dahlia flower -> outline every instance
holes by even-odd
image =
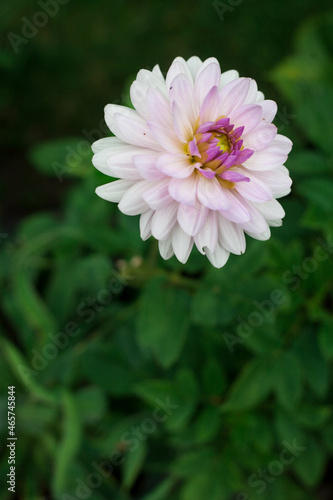
[[[203,62],[196,55],[188,60],[178,57],[174,60],[165,79],[158,65],[152,71],[140,70],[129,91],[134,109],[114,104],[105,107],[105,120],[114,136],[98,140],[92,145],[94,166],[105,174],[119,179],[97,188],[96,193],[103,199],[117,203],[122,213],[129,215],[140,215],[140,231],[143,241],[152,236],[158,240],[160,254],[165,260],[175,255],[182,264],[186,262],[194,244],[217,269],[225,265],[230,253],[241,254],[246,250],[245,233],[256,239],[265,240],[270,237],[270,226],[280,226],[285,212],[276,199],[290,193],[291,180],[284,164],[293,144],[289,139],[277,133],[277,128],[272,123],[277,111],[276,102],[265,99],[253,79],[240,77],[235,69],[221,73],[219,62],[213,57]]]

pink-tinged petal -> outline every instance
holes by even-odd
[[[235,185],[235,190],[242,196],[248,200],[256,202],[265,202],[270,200],[273,198],[273,194],[267,185],[256,177],[242,169],[236,169],[236,172],[241,173],[245,172],[248,176],[251,182],[240,182]]]
[[[154,210],[158,210],[168,205],[173,201],[169,193],[169,188],[168,190],[169,182],[169,178],[165,178],[164,180],[152,183],[152,186],[143,193],[143,198],[150,208]]]
[[[240,78],[233,81],[224,86],[220,92],[221,107],[219,113],[221,115],[229,116],[230,112],[243,105],[249,90],[250,86],[250,78]]]
[[[120,139],[135,146],[146,147],[150,149],[159,150],[161,149],[154,139],[148,128],[146,123],[140,115],[135,110],[122,106],[110,104],[105,107],[105,121],[112,132]]]
[[[173,248],[172,245],[172,235],[173,234],[169,235],[167,239],[158,241],[159,250],[161,257],[165,260],[167,260],[171,258],[174,254]]]
[[[153,217],[151,226],[151,230],[152,234],[156,239],[161,240],[166,239],[171,232],[177,220],[177,211],[179,206],[177,202],[172,202],[164,207],[156,211]]]
[[[192,156],[196,156],[201,157],[201,155],[198,148],[196,141],[196,138],[193,138],[188,144],[190,153]]]
[[[185,60],[181,57],[176,57],[178,58],[175,58],[170,67],[167,74],[166,79],[166,86],[169,92],[170,86],[171,86],[173,81],[176,77],[180,75],[184,75],[192,85],[192,89],[193,87],[193,77],[189,67],[188,66]]]
[[[258,90],[257,84],[255,80],[251,79],[250,80],[250,84],[248,92],[244,102],[243,105],[252,104],[256,102],[256,101]]]
[[[185,263],[187,261],[193,246],[193,241],[192,237],[186,234],[177,223],[172,231],[172,244],[174,252],[177,258],[181,263]]]
[[[247,104],[230,113],[229,117],[232,124],[234,124],[234,127],[244,127],[242,134],[250,132],[258,125],[261,120],[262,116],[262,110],[259,105],[251,104]]]
[[[202,62],[200,58],[196,56],[193,56],[187,60],[187,64],[191,72],[193,78],[194,80],[202,64]]]
[[[106,149],[111,150],[111,151],[116,150],[119,152],[127,152],[133,146],[131,146],[126,143],[125,143],[116,137],[106,137],[96,140],[91,146],[92,150],[95,154],[101,151],[105,151]]]
[[[151,87],[152,87],[156,89],[166,96],[168,95],[165,81],[162,74],[162,77],[156,70],[152,72],[148,70],[144,69],[143,69],[138,72],[136,80],[146,85],[147,89]]]
[[[149,210],[140,215],[140,235],[142,240],[144,241],[148,239],[151,235],[151,224],[152,218],[155,212],[153,210]]]
[[[254,203],[254,205],[257,209],[271,225],[273,225],[269,222],[272,222],[276,220],[279,221],[284,218],[285,214],[285,212],[283,208],[277,200],[273,199],[269,201],[262,203]]]
[[[196,167],[198,171],[199,171],[201,175],[207,179],[213,179],[216,175],[216,173],[210,169],[208,168],[204,168],[206,169],[201,168],[201,164],[197,163],[196,162],[197,167]]]
[[[175,178],[170,178],[169,188],[169,192],[173,199],[181,203],[189,205],[194,206],[196,205],[197,197],[197,183],[198,175],[192,175],[188,177],[183,179],[173,177]]]
[[[159,147],[171,153],[176,153],[183,152],[183,144],[174,133],[173,129],[168,129],[156,123],[152,122],[146,122],[152,134],[156,141],[159,145]]]
[[[164,127],[168,128],[172,128],[173,123],[172,118],[171,107],[169,102],[166,97],[154,88],[149,88],[147,92],[147,106],[149,117],[149,121],[157,123]]]
[[[132,83],[130,90],[130,98],[133,105],[136,110],[140,115],[140,116],[146,120],[149,119],[149,115],[147,107],[147,99],[146,99],[148,87],[143,83],[137,80]]]
[[[221,75],[219,87],[221,89],[229,83],[239,78],[239,73],[235,70],[229,70],[227,71],[222,73]]]
[[[275,198],[279,198],[285,196],[290,193],[290,188],[292,184],[292,180],[289,176],[289,171],[285,166],[281,166],[266,172],[255,172],[256,177],[267,185],[270,189],[272,193]]]
[[[218,89],[220,81],[221,73],[220,66],[216,59],[210,58],[205,62],[199,70],[195,82],[195,97],[199,104],[203,103],[204,99],[213,87],[215,87]]]
[[[206,255],[210,262],[214,267],[219,269],[223,267],[226,263],[229,257],[230,253],[221,246],[219,245],[218,244],[214,252],[212,252],[208,249],[206,249]]]
[[[188,177],[192,174],[195,167],[193,163],[190,162],[189,158],[182,154],[166,154],[159,156],[156,165],[157,169],[165,174],[165,175],[178,178],[184,178]]]
[[[203,225],[201,230],[194,238],[195,243],[198,249],[201,253],[205,253],[208,249],[214,252],[218,244],[218,222],[217,218],[219,213],[215,211],[208,211],[206,219]]]
[[[238,172],[232,171],[233,170],[228,170],[218,176],[221,177],[221,178],[232,182],[250,182],[250,178]]]
[[[128,190],[129,189],[136,184],[136,182],[127,180],[118,180],[111,182],[101,186],[97,187],[95,191],[98,196],[105,200],[117,203],[119,203]]]
[[[244,253],[246,248],[246,242],[243,230],[236,224],[231,222],[219,214],[218,218],[219,234],[218,240],[220,245],[229,252],[234,253],[232,254],[240,255]]]
[[[262,215],[257,209],[251,201],[246,201],[239,193],[235,192],[235,196],[242,200],[242,204],[243,203],[250,214],[252,218],[248,221],[243,223],[239,223],[239,225],[244,231],[249,232],[256,234],[261,234],[267,231],[268,225],[265,219]]]
[[[208,93],[203,101],[199,112],[202,123],[208,122],[213,121],[219,116],[217,114],[221,104],[220,101],[219,91],[217,86],[213,86]]]
[[[139,180],[143,178],[140,173],[135,166],[132,157],[129,158],[129,154],[125,153],[124,154],[120,154],[115,157],[108,158],[107,163],[110,174],[114,177],[122,179],[133,180]]]
[[[262,120],[266,123],[271,123],[274,119],[277,112],[277,104],[272,100],[264,100],[264,101],[257,103],[257,104],[261,106],[262,110]]]
[[[261,150],[268,146],[272,142],[275,137],[277,133],[277,129],[275,125],[269,124],[261,123],[252,131],[248,133],[243,135],[242,137],[244,141],[244,146],[255,151]]]
[[[238,193],[234,190],[225,190],[225,194],[228,199],[230,205],[230,209],[226,210],[220,210],[220,214],[227,219],[232,222],[239,223],[243,223],[248,222],[251,218],[250,213],[245,206],[245,200],[240,197],[238,199],[236,195]]]
[[[259,151],[255,152],[251,159],[246,162],[246,167],[254,171],[264,171],[273,169],[282,165],[287,160],[288,154],[292,147],[292,143],[289,139],[284,136],[277,134],[272,142],[265,148]]]
[[[177,218],[180,226],[184,232],[191,236],[197,235],[201,230],[206,219],[208,213],[208,209],[201,204],[197,203],[195,207],[189,206],[190,205],[179,204],[177,215]]]
[[[157,162],[160,156],[160,153],[152,153],[154,154],[138,155],[133,156],[133,161],[135,166],[137,170],[140,174],[142,178],[153,181],[163,179],[165,178],[165,174],[157,168]]]
[[[230,206],[229,202],[225,194],[225,189],[221,186],[216,178],[212,179],[205,179],[202,175],[198,175],[198,182],[197,191],[198,199],[208,208],[212,210],[219,210],[228,209]]]
[[[143,198],[143,195],[154,183],[145,180],[136,182],[132,187],[130,187],[127,191],[122,198],[118,206],[119,210],[123,213],[127,215],[137,215],[147,211],[150,208]]]
[[[188,143],[193,136],[193,126],[186,115],[184,114],[179,105],[175,102],[172,103],[172,108],[173,128],[179,140],[183,143]]]
[[[193,85],[188,78],[184,74],[180,74],[173,79],[169,88],[169,95],[171,106],[175,103],[179,109],[180,117],[183,117],[184,123],[184,127],[187,122],[194,126],[198,115],[199,110],[194,97],[194,92]]]
[[[255,152],[249,149],[245,149],[241,151],[236,160],[235,164],[237,165],[241,165],[245,163],[249,158],[251,158],[254,153]]]

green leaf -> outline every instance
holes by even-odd
[[[222,363],[214,358],[210,358],[204,362],[202,373],[202,380],[204,388],[207,394],[215,396],[222,396],[226,389],[227,385],[226,375],[222,367]]]
[[[173,288],[162,278],[155,278],[150,281],[146,287],[141,298],[140,305],[140,310],[137,323],[137,338],[140,345],[144,350],[151,351],[154,355],[157,361],[164,367],[170,367],[178,358],[185,342],[190,323],[188,311],[189,305],[189,296],[187,292]]]
[[[60,497],[66,490],[66,486],[69,479],[69,468],[75,457],[78,452],[81,441],[81,422],[79,416],[77,407],[73,398],[69,392],[64,391],[62,397],[63,412],[62,423],[62,436],[56,452],[54,470],[54,474],[52,480],[52,489],[53,493],[56,498]]]
[[[298,405],[302,392],[302,374],[298,358],[291,352],[286,352],[278,361],[275,366],[276,374],[275,391],[279,402],[287,408],[293,408]]]
[[[274,380],[271,361],[268,359],[257,359],[255,358],[245,366],[233,384],[225,402],[221,407],[222,411],[233,411],[246,410],[257,406],[268,395],[272,388]]]
[[[328,390],[328,366],[323,357],[319,348],[317,336],[306,331],[305,334],[301,335],[295,345],[294,350],[295,354],[297,355],[308,383],[314,394],[321,398],[325,396]]]
[[[139,446],[137,446],[135,450],[128,452],[126,456],[123,468],[122,479],[122,484],[125,488],[130,489],[135,482],[141,470],[147,455],[147,447],[144,442],[140,442]]]
[[[218,476],[214,474],[214,472],[210,470],[203,472],[198,474],[190,478],[186,483],[181,492],[180,500],[202,500],[206,498],[210,500],[225,500],[229,498],[229,491],[224,488],[223,484]]]
[[[89,170],[87,167],[91,160],[92,154],[89,142],[79,137],[68,137],[44,142],[33,147],[29,152],[29,159],[31,162],[40,173],[54,176],[60,181],[67,176],[85,176]]]
[[[327,318],[319,333],[319,345],[321,352],[323,356],[327,361],[331,361],[333,358],[333,319]]]
[[[297,189],[301,195],[305,197],[310,203],[316,206],[324,211],[324,213],[331,214],[333,210],[333,183],[331,179],[327,177],[315,177],[317,178],[300,181],[297,185]]]
[[[100,387],[94,386],[89,386],[83,388],[76,392],[75,397],[75,403],[77,407],[80,418],[83,422],[90,424],[95,422],[101,419],[106,409],[106,403],[105,394]]]
[[[210,326],[214,326],[217,322],[218,316],[219,298],[216,292],[210,287],[203,287],[196,293],[192,301],[191,313],[191,317],[193,322],[199,325]]]
[[[326,452],[313,436],[307,435],[306,442],[306,449],[300,452],[300,455],[296,457],[293,466],[295,473],[305,486],[310,487],[317,486],[324,472],[326,460]]]
[[[200,413],[195,422],[194,427],[194,438],[197,443],[204,443],[208,442],[216,436],[220,428],[221,424],[221,415],[217,407],[207,407]]]
[[[175,484],[175,479],[171,477],[167,479],[160,484],[150,493],[149,493],[143,497],[143,500],[169,500],[170,498],[170,492],[173,488]]]

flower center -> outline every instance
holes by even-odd
[[[187,144],[187,151],[199,173],[205,177],[211,179],[217,176],[221,185],[227,188],[233,188],[236,182],[249,182],[250,179],[238,171],[245,161],[251,157],[254,151],[248,149],[244,149],[241,137],[245,127],[239,127],[234,130],[234,125],[230,124],[229,118],[221,117],[214,122],[207,122],[197,127],[195,131],[193,139]]]

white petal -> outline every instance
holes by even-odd
[[[194,96],[194,92],[193,85],[187,76],[180,74],[173,79],[169,88],[169,94],[171,106],[174,103],[176,103],[179,109],[181,114],[184,118],[184,122],[189,122],[193,127],[197,119],[199,108],[195,100]]]
[[[132,186],[136,184],[136,182],[127,180],[118,180],[111,182],[96,188],[96,194],[102,198],[108,201],[119,203],[125,194]]]
[[[218,88],[220,83],[221,73],[220,66],[218,62],[215,58],[208,58],[203,64],[200,68],[196,76],[195,83],[195,97],[199,104],[201,104],[211,89],[216,86]]]
[[[193,172],[194,168],[194,164],[190,162],[189,158],[184,155],[186,154],[166,154],[159,156],[156,167],[166,175],[179,178],[184,178],[190,176]]]
[[[229,70],[227,71],[222,73],[221,76],[219,87],[220,89],[232,81],[233,81],[239,78],[239,73],[235,70]]]
[[[269,227],[267,227],[267,228],[264,232],[260,233],[245,231],[249,236],[253,238],[261,241],[265,241],[269,239],[271,235],[271,232]]]
[[[266,202],[272,199],[273,195],[271,191],[267,185],[261,180],[257,177],[248,171],[244,169],[240,168],[234,168],[233,171],[243,174],[250,178],[250,182],[237,182],[235,185],[235,190],[242,196],[248,200],[256,202]]]
[[[169,178],[167,178],[150,184],[152,186],[143,193],[143,198],[151,209],[157,210],[162,208],[166,206],[172,202],[172,199],[169,193],[168,187],[169,183]]]
[[[151,235],[151,223],[154,212],[153,210],[148,210],[148,211],[141,214],[140,219],[140,235],[142,240],[144,241],[148,239]]]
[[[164,260],[167,260],[171,258],[174,254],[173,248],[172,245],[172,235],[173,234],[169,235],[167,239],[158,241],[159,250],[160,254]]]
[[[149,119],[149,115],[147,107],[147,93],[148,89],[147,85],[137,80],[135,80],[132,84],[130,88],[130,98],[132,103],[136,110],[145,120]]]
[[[247,95],[243,104],[245,105],[248,104],[252,104],[256,102],[257,95],[258,93],[258,89],[256,81],[254,79],[250,79],[250,84],[249,89]]]
[[[94,142],[91,146],[93,153],[96,153],[103,150],[110,148],[114,149],[119,148],[121,151],[123,147],[128,148],[128,144],[125,143],[116,137],[104,137],[106,138],[99,139]]]
[[[262,119],[267,123],[271,123],[274,119],[277,112],[277,104],[272,100],[262,100],[264,101],[258,103],[262,108]]]
[[[226,189],[225,194],[229,202],[230,206],[229,210],[220,210],[221,215],[227,219],[232,222],[238,223],[242,223],[247,222],[252,218],[244,203],[241,197],[237,198],[235,194],[236,192],[234,189],[230,190]]]
[[[133,157],[133,161],[137,170],[144,179],[149,180],[157,180],[165,178],[165,174],[158,170],[156,165],[160,154],[156,152],[156,154],[152,153],[147,155],[136,155]]]
[[[122,142],[121,144],[113,143],[113,145],[107,148],[98,150],[93,157],[92,162],[95,167],[103,173],[107,175],[115,175],[110,172],[109,163],[118,163],[118,159],[122,163],[133,163],[133,155],[138,154],[151,154],[151,150],[135,147],[131,145]]]
[[[105,120],[109,128],[117,137],[126,142],[135,146],[146,147],[150,149],[160,150],[159,146],[154,139],[146,123],[140,115],[135,110],[122,106],[110,104],[105,107]]]
[[[287,195],[290,191],[290,186],[292,185],[292,181],[289,175],[288,169],[284,166],[281,166],[266,172],[255,172],[256,177],[266,184],[270,189],[272,193],[275,198],[279,198]]]
[[[166,97],[154,88],[149,88],[147,92],[147,107],[149,115],[149,121],[157,123],[166,128],[171,128],[173,123],[170,103]]]
[[[176,224],[172,231],[172,244],[174,252],[178,260],[184,264],[187,260],[189,256],[193,246],[193,239],[182,230],[178,224]]]
[[[201,253],[205,253],[207,248],[213,252],[214,252],[218,244],[218,212],[214,211],[209,211],[206,218],[205,222],[200,232],[194,238],[195,243],[198,249]]]
[[[137,77],[136,79],[147,86],[147,88],[152,87],[158,90],[166,96],[167,96],[167,90],[165,81],[162,74],[156,70],[152,72],[148,70],[144,69],[143,69],[138,72]]]
[[[181,57],[176,57],[178,58],[175,58],[170,67],[167,74],[166,79],[166,86],[169,92],[172,83],[175,78],[179,75],[185,75],[189,81],[190,82],[191,82],[193,87],[193,77],[190,69],[188,65],[185,60]]]
[[[247,222],[238,224],[243,230],[248,233],[263,233],[267,231],[268,225],[265,219],[262,215],[250,201],[246,202],[243,198],[243,202],[251,215],[251,220]],[[240,197],[240,195],[238,194],[234,196]]]
[[[275,137],[277,133],[277,128],[272,124],[268,124],[261,122],[255,129],[250,132],[243,135],[242,137],[244,141],[244,147],[249,148],[255,151],[261,150],[268,146],[272,142]]]
[[[221,186],[216,178],[211,179],[207,179],[200,174],[198,176],[197,195],[199,200],[203,204],[208,208],[212,210],[227,210],[230,206],[227,196],[225,194],[225,189]]]
[[[172,197],[173,198],[180,203],[195,206],[197,198],[197,182],[198,176],[194,174],[184,179],[176,178],[171,178],[169,185],[169,192]]]
[[[285,211],[277,200],[273,199],[273,200],[267,202],[261,203],[253,203],[253,204],[257,209],[265,218],[268,221],[281,220],[285,215]]]
[[[130,187],[121,200],[118,206],[120,211],[127,215],[137,215],[147,211],[150,208],[144,200],[143,197],[144,192],[151,187],[152,183],[148,181],[143,180],[135,183],[132,187]]]
[[[196,56],[192,56],[191,58],[187,60],[187,64],[191,72],[193,79],[195,79],[197,73],[202,64],[202,62],[200,58]]]
[[[177,215],[177,218],[180,226],[188,235],[193,236],[197,235],[201,230],[206,220],[208,213],[208,209],[202,205],[198,203],[195,207],[189,206],[190,205],[179,204]]]
[[[176,153],[183,152],[183,144],[176,135],[173,129],[169,129],[156,123],[148,121],[147,124],[152,134],[156,141],[160,146],[162,148],[167,151],[172,153]]]
[[[214,267],[218,269],[223,267],[226,263],[229,257],[230,253],[221,246],[217,244],[217,246],[214,252],[213,252],[208,249],[206,249],[206,255],[209,260]]]
[[[217,86],[214,86],[206,96],[202,104],[199,112],[202,123],[209,121],[215,121],[218,117],[218,111],[221,105],[219,92]]]
[[[157,240],[162,240],[166,239],[171,232],[177,220],[178,202],[172,202],[164,207],[156,211],[153,217],[151,226],[151,230],[152,234]]]
[[[242,106],[231,112],[229,116],[231,123],[233,123],[235,128],[243,126],[245,127],[244,134],[249,132],[253,130],[259,123],[262,117],[262,110],[260,106],[253,104],[248,104]]]
[[[231,222],[227,220],[219,213],[218,219],[219,231],[219,235],[218,240],[220,245],[224,247],[227,251],[239,255],[244,253],[246,248],[246,242],[244,232],[238,225]]]
[[[243,105],[249,91],[251,80],[248,78],[239,78],[239,79],[232,81],[223,87],[220,92],[221,106],[219,113],[219,115],[223,115],[228,116],[230,112]]]

